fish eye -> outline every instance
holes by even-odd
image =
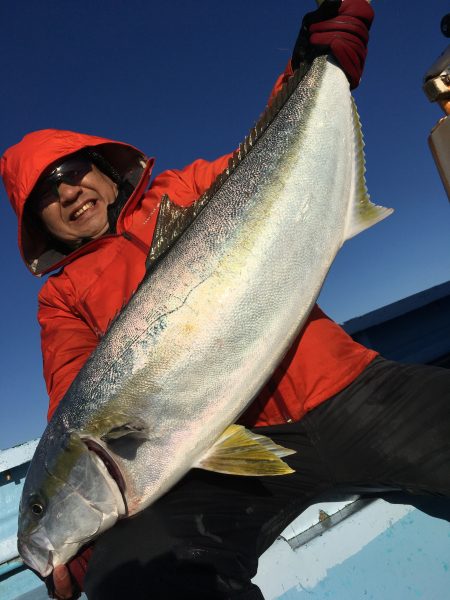
[[[33,499],[30,499],[29,507],[33,515],[39,518],[44,514],[44,506],[43,502],[36,498],[31,498]]]
[[[35,503],[31,506],[32,513],[39,517],[43,512],[43,507],[41,504]]]

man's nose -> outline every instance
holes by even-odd
[[[70,184],[65,182],[61,182],[58,187],[58,193],[60,202],[63,206],[72,204],[79,197],[82,192],[81,186],[77,184]]]

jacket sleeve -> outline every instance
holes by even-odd
[[[286,67],[284,72],[278,77],[276,81],[269,97],[268,104],[270,105],[273,100],[278,92],[280,91],[282,87],[293,74],[293,70],[292,65],[290,60]]]
[[[52,278],[50,278],[39,295],[38,320],[41,327],[41,344],[42,352],[44,377],[49,397],[48,421],[50,419],[55,409],[87,359],[99,342],[99,338],[73,308],[73,295],[69,286],[64,286],[64,299],[52,283]]]

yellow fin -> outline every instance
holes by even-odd
[[[253,476],[265,476],[289,474],[295,472],[280,458],[296,452],[275,444],[270,438],[254,433],[239,425],[231,425],[224,432],[208,452],[195,466],[203,469],[227,474]]]
[[[354,133],[354,140],[356,152],[356,169],[354,197],[350,210],[351,211],[346,228],[345,239],[347,240],[382,220],[392,214],[393,209],[387,208],[373,204],[370,200],[367,189],[365,179],[365,168],[364,143],[359,116],[356,105],[353,98],[351,98]]]

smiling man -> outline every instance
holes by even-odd
[[[120,521],[66,566],[59,565],[46,582],[55,598],[75,598],[84,585],[90,600],[168,598],[261,600],[261,591],[252,583],[259,557],[289,522],[313,501],[316,494],[343,484],[351,491],[363,484],[450,495],[447,457],[450,453],[450,380],[448,370],[394,364],[355,342],[316,306],[311,312],[306,325],[277,370],[239,421],[248,427],[264,428],[265,435],[298,453],[286,459],[297,473],[283,478],[238,478],[193,470],[160,500],[132,519]],[[35,276],[50,275],[40,291],[38,317],[41,328],[44,375],[49,396],[49,418],[105,332],[144,277],[146,259],[153,237],[161,199],[167,194],[174,203],[185,207],[195,202],[227,166],[229,154],[210,162],[200,159],[181,170],[167,170],[149,182],[153,162],[133,146],[85,134],[49,129],[31,133],[6,151],[1,161],[1,172],[7,192],[18,219],[18,243],[24,262]],[[274,87],[276,93],[305,55],[331,51],[348,77],[351,87],[358,85],[366,57],[368,33],[374,13],[365,0],[326,0],[319,10],[305,17],[290,63]]]
[[[30,199],[31,207],[41,219],[47,230],[54,238],[73,248],[77,248],[87,241],[97,238],[106,233],[109,229],[107,208],[116,201],[118,193],[118,185],[95,165],[93,157],[87,151],[77,153],[68,157],[54,168],[50,167],[40,178]]]

